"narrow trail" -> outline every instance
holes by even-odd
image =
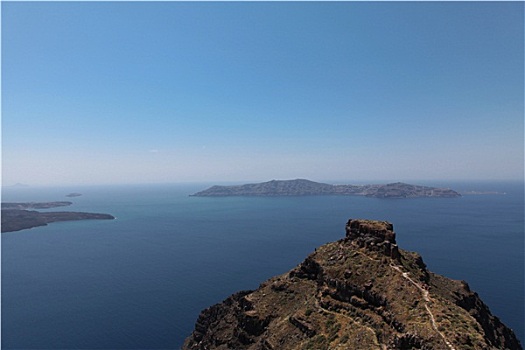
[[[429,292],[411,278],[409,277],[408,272],[403,272],[399,266],[390,265],[392,268],[401,273],[402,276],[410,282],[422,292],[423,298],[427,304],[424,305],[426,310],[429,315],[433,329],[441,336],[443,340],[450,350],[457,350],[453,346],[447,339],[443,333],[439,330],[437,325],[433,314],[428,305],[430,301]]]
[[[456,350],[450,341],[448,341],[444,334],[439,330],[433,314],[428,305],[431,301],[428,290],[424,288],[410,277],[408,272],[403,272],[399,266],[393,265],[391,262],[390,267],[392,268],[400,273],[401,273],[402,277],[406,279],[421,291],[423,298],[425,302],[425,308],[430,318],[433,329],[440,335],[443,340],[450,350]],[[372,258],[367,254],[363,252],[358,250],[358,253],[364,256],[370,260],[378,262],[380,260]]]

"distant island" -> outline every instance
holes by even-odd
[[[334,185],[316,182],[304,179],[297,179],[293,180],[274,180],[261,183],[232,186],[213,186],[205,190],[196,193],[190,196],[209,197],[242,196],[300,196],[323,195],[334,195],[361,196],[379,198],[410,198],[429,197],[452,198],[462,196],[457,192],[447,188],[438,188],[425,186],[413,185],[399,182],[387,184],[355,185]]]
[[[74,193],[70,193],[66,195],[66,197],[70,197],[70,198],[74,197],[78,197],[83,195],[80,193],[72,192]]]
[[[506,195],[506,192],[490,191],[465,191],[461,193],[464,195]]]
[[[111,215],[96,213],[74,212],[42,212],[26,209],[45,209],[66,206],[73,204],[70,202],[30,202],[26,203],[1,203],[1,232],[13,232],[40,226],[45,226],[50,223],[64,221],[89,220],[111,220],[116,218]]]
[[[10,188],[26,188],[30,187],[29,185],[21,183],[16,183],[14,184],[9,186],[5,186],[5,187]]]
[[[1,203],[1,210],[8,209],[46,209],[58,207],[68,206],[72,204],[72,202],[66,201],[57,201],[53,202],[32,202],[10,203],[12,202]]]

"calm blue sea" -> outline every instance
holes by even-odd
[[[255,288],[269,277],[286,272],[299,263],[319,245],[342,238],[346,221],[350,218],[366,218],[392,221],[402,249],[418,251],[431,270],[455,279],[466,279],[495,314],[524,340],[524,183],[476,183],[432,184],[449,186],[459,191],[499,191],[507,194],[470,195],[454,199],[426,199],[390,200],[356,197],[210,198],[188,197],[192,193],[207,188],[209,184],[120,186],[61,188],[7,188],[2,191],[2,201],[49,201],[70,200],[64,196],[71,192],[81,192],[83,196],[69,199],[75,203],[65,210],[110,213],[118,218],[113,221],[87,221],[55,223],[48,226],[1,235],[1,313],[2,349],[178,349],[193,329],[195,320],[202,309],[221,301],[235,291]]]

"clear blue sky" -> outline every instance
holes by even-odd
[[[19,182],[34,185],[59,184],[183,182],[192,181],[258,181],[297,178],[369,181],[383,179],[404,181],[429,179],[523,179],[524,155],[524,2],[330,2],[153,2],[2,2],[2,179],[4,186]]]

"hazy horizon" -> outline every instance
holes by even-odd
[[[2,2],[2,185],[27,184],[33,186],[116,184],[234,182],[240,183],[303,178],[317,181],[390,182],[523,180],[524,168],[524,6],[523,2],[146,2]]]
[[[414,179],[408,180],[388,179],[362,180],[350,179],[305,179],[315,182],[336,185],[382,185],[400,182],[409,184],[442,188],[449,188],[459,191],[498,191],[494,186],[498,187],[505,184],[525,184],[524,179],[508,179],[504,180],[492,179]],[[80,183],[58,184],[28,184],[24,183],[4,184],[0,187],[5,190],[28,190],[49,188],[76,190],[82,190],[82,188],[101,187],[132,187],[136,186],[141,187],[176,186],[191,186],[195,187],[200,186],[204,189],[214,185],[225,186],[232,186],[248,184],[263,183],[275,180],[282,181],[299,179],[297,178],[282,178],[284,179],[268,178],[270,179],[252,180],[234,180],[216,181],[212,180],[202,181],[155,182],[103,183]]]

